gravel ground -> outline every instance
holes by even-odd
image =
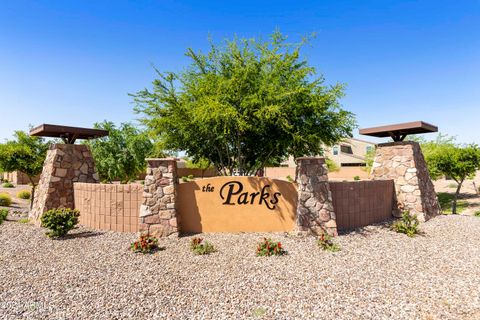
[[[290,255],[279,257],[256,257],[254,251],[256,244],[265,234],[204,234],[204,238],[216,245],[219,251],[208,256],[195,256],[187,249],[190,237],[160,240],[164,249],[152,255],[133,254],[127,248],[136,235],[111,232],[97,233],[81,227],[65,240],[50,240],[36,227],[8,221],[0,226],[0,318],[5,319],[224,319],[250,318],[255,319],[331,318],[342,319],[480,319],[480,218],[469,216],[440,216],[423,225],[424,235],[412,239],[392,232],[383,226],[374,226],[335,238],[343,250],[336,253],[325,252],[318,249],[313,238],[296,238],[281,234],[266,235],[282,242]]]

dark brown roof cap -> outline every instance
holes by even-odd
[[[359,134],[377,137],[392,137],[394,141],[402,141],[407,135],[412,134],[418,134],[434,132],[438,132],[438,127],[428,123],[421,121],[417,121],[413,122],[403,123],[383,126],[375,127],[360,129]]]
[[[47,124],[43,124],[30,130],[30,135],[33,136],[50,137],[61,138],[68,144],[73,144],[76,139],[90,139],[102,137],[109,135],[107,130],[87,128],[74,127],[57,125]]]

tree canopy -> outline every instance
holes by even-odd
[[[480,169],[480,150],[477,145],[473,144],[467,145],[461,145],[457,144],[454,137],[450,137],[446,135],[439,134],[435,140],[431,141],[426,141],[422,139],[416,139],[420,144],[432,179],[436,180],[443,177],[448,177],[454,180],[458,184],[455,192],[452,204],[452,213],[456,214],[457,200],[464,182],[466,178],[471,178],[475,175],[476,171]]]
[[[16,131],[14,135],[15,139],[0,145],[0,169],[5,172],[20,171],[26,174],[32,185],[32,198],[31,203],[33,203],[36,184],[34,178],[37,175],[41,174],[49,145],[43,138],[29,136],[26,132],[20,131]]]
[[[315,74],[317,70],[299,55],[308,39],[296,44],[287,43],[286,38],[279,32],[274,32],[268,41],[235,38],[220,45],[211,44],[209,53],[202,53],[187,49],[186,56],[191,59],[188,68],[180,72],[161,72],[157,70],[158,78],[153,81],[153,89],[140,91],[134,94],[135,110],[144,116],[142,121],[159,140],[165,149],[186,152],[193,160],[206,159],[223,175],[251,175],[268,163],[279,162],[291,155],[295,157],[322,154],[321,144],[332,145],[342,138],[351,135],[355,122],[353,114],[343,109],[338,101],[344,94],[344,86],[340,84],[326,85],[323,76]]]
[[[90,146],[95,162],[96,167],[102,181],[107,182],[111,182],[115,180],[126,182],[134,180],[139,174],[145,171],[146,167],[145,158],[151,155],[154,149],[153,144],[145,132],[140,131],[139,129],[128,123],[123,123],[117,128],[112,122],[104,121],[105,122],[95,124],[94,128],[104,129],[110,131],[108,136],[86,142]]]

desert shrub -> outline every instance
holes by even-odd
[[[341,250],[339,245],[333,242],[332,238],[329,234],[325,233],[321,235],[317,241],[318,246],[324,250],[334,252],[340,251]]]
[[[139,240],[138,240],[132,243],[131,244],[131,249],[133,252],[146,254],[151,253],[152,253],[158,249],[158,240],[156,237],[149,234],[141,234]]]
[[[14,185],[11,183],[9,182],[7,182],[3,184],[3,187],[6,188],[14,188]]]
[[[271,256],[275,255],[276,256],[283,255],[287,254],[287,251],[285,251],[280,242],[275,242],[268,238],[264,238],[262,242],[258,243],[258,244],[256,252],[257,256]]]
[[[336,172],[340,171],[340,167],[332,160],[327,158],[325,161],[325,162],[327,166],[328,172]]]
[[[412,215],[408,210],[403,212],[401,219],[398,220],[393,223],[391,229],[399,233],[403,233],[410,237],[414,237],[415,235],[419,233],[419,222],[416,216],[417,215]]]
[[[11,205],[12,201],[11,196],[9,194],[5,193],[1,193],[0,196],[0,206],[4,206],[7,207]]]
[[[447,215],[452,213],[452,208],[453,202],[455,195],[450,193],[442,192],[438,192],[437,195],[441,209],[443,214],[447,214]],[[464,200],[457,200],[456,207],[456,212],[459,213],[463,212],[469,205],[468,201]]]
[[[8,209],[2,208],[4,209],[0,209],[0,224],[2,224],[4,220],[6,220],[7,217],[9,212]]]
[[[64,236],[78,224],[78,219],[80,214],[78,210],[74,210],[67,208],[56,208],[58,209],[53,209],[46,212],[41,216],[41,226],[51,230],[45,233],[50,237],[60,237]]]
[[[22,218],[17,221],[22,224],[26,224],[30,223],[30,219],[28,218]]]
[[[24,199],[30,199],[31,197],[31,192],[27,190],[22,190],[17,193],[17,198]]]
[[[194,253],[198,255],[203,255],[212,253],[216,251],[215,247],[210,243],[208,241],[204,241],[204,243],[202,238],[195,237],[194,239],[193,237],[190,243],[190,250]]]
[[[356,181],[360,181],[361,180],[360,176],[357,175],[352,178]]]

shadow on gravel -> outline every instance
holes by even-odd
[[[55,239],[58,240],[66,240],[80,238],[88,238],[103,235],[104,233],[105,232],[93,231],[83,231],[81,232],[68,234],[63,237]]]
[[[358,228],[349,230],[341,230],[339,231],[339,235],[360,235],[366,237],[370,235],[378,233],[381,231],[386,230],[390,230],[391,225],[395,219],[390,219],[388,220],[380,223],[372,224],[368,226]]]

